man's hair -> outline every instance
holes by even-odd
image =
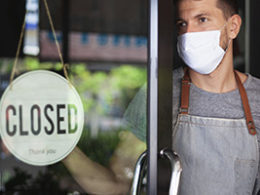
[[[222,10],[224,15],[226,19],[235,14],[238,14],[238,5],[237,0],[217,0],[217,7],[221,9]]]
[[[223,11],[224,16],[226,19],[235,14],[238,14],[238,5],[237,0],[217,0],[217,7]],[[174,4],[177,5],[178,5],[178,3],[182,0],[173,0]]]

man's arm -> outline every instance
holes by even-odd
[[[129,187],[127,183],[122,183],[118,180],[113,172],[106,168],[96,163],[91,160],[77,147],[76,147],[67,158],[62,161],[72,174],[74,178],[85,191],[92,194],[122,194],[126,193]]]
[[[88,158],[81,150],[77,147],[72,151],[70,155],[63,160],[64,165],[66,166],[74,178],[85,191],[91,194],[126,194],[129,190],[132,178],[133,171],[136,161],[139,156],[145,149],[145,144],[135,137],[132,133],[128,132],[122,132],[120,138],[120,142],[113,155],[110,161],[110,167],[108,168],[104,167]]]

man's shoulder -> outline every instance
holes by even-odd
[[[244,85],[246,90],[250,105],[253,116],[254,115],[260,116],[260,83],[260,79],[253,76],[249,74],[248,75],[248,79],[245,83]],[[258,127],[260,124],[259,122]]]
[[[248,82],[245,83],[245,87],[247,91],[252,91],[256,92],[260,94],[260,79],[249,74],[248,75]]]
[[[259,84],[260,84],[260,78],[250,75],[250,77],[251,77],[253,82]],[[259,87],[260,87],[260,86],[259,85]]]
[[[173,75],[172,73],[173,79],[173,89],[174,91],[179,89],[181,85],[181,81],[184,75],[184,71],[182,66],[180,67],[179,67],[173,70]]]
[[[181,79],[182,79],[182,78],[184,74],[183,67],[181,66],[182,67],[175,68],[173,71],[173,81],[177,81]]]
[[[173,96],[174,100],[176,98],[178,99],[180,94],[181,82],[182,79],[184,74],[183,67],[179,67],[173,70],[173,72],[172,77],[173,75],[173,81],[172,79],[173,85]]]

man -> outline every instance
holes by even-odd
[[[188,69],[179,68],[173,72],[174,85],[173,90],[173,150],[179,154],[183,168],[180,184],[179,195],[210,195],[257,194],[260,188],[259,167],[259,142],[260,114],[260,81],[250,75],[234,72],[233,65],[233,41],[238,35],[241,24],[241,19],[237,12],[234,0],[175,0],[175,4],[178,11],[178,17],[177,24],[179,32],[177,48],[182,59],[188,65]],[[102,168],[91,161],[87,163],[88,159],[80,158],[80,150],[75,150],[64,162],[74,175],[78,176],[78,181],[83,180],[86,191],[103,193],[126,193],[127,187],[116,192],[110,191],[121,183],[113,177],[113,172]],[[144,106],[145,95],[138,95],[133,102],[137,102],[141,104],[130,106],[126,113],[126,120],[132,127],[136,127],[136,123],[143,124],[134,117]],[[87,175],[81,171],[90,169],[93,173],[89,179]],[[137,137],[143,139],[142,132],[133,131]],[[99,188],[99,180],[108,181]],[[78,159],[79,164],[74,163],[74,159]],[[145,128],[142,128],[143,134],[145,134]],[[82,168],[79,172],[78,166]],[[97,185],[93,185],[96,180]]]
[[[173,98],[175,103],[173,107],[173,122],[174,126],[173,135],[173,149],[179,154],[183,168],[180,184],[179,194],[186,195],[249,194],[257,194],[260,188],[259,167],[260,101],[260,80],[233,70],[233,41],[238,35],[241,24],[241,19],[237,12],[235,0],[175,0],[178,15],[177,24],[179,33],[177,47],[179,55],[188,66],[187,70],[179,69],[174,72],[174,81]]]

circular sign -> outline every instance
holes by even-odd
[[[11,86],[6,89],[2,97],[0,104],[0,131],[3,142],[12,154],[22,161],[29,164],[41,166],[53,164],[63,159],[74,149],[82,133],[84,121],[84,112],[81,100],[75,88],[63,77],[51,71],[39,70],[27,73],[22,75],[13,81]]]

